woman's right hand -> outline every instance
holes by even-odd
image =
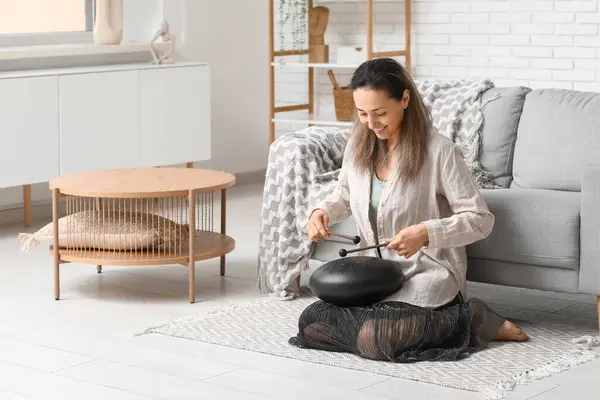
[[[326,211],[322,209],[317,209],[311,215],[307,225],[307,230],[309,239],[315,242],[319,242],[330,237],[328,231],[329,221],[329,217]]]

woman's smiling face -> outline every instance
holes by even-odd
[[[354,101],[359,115],[360,122],[370,128],[380,140],[388,140],[392,137],[399,135],[404,115],[405,110],[409,102],[409,91],[405,89],[403,99],[399,101],[391,98],[385,90],[375,90],[368,88],[359,88],[353,92]]]

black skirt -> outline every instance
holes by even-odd
[[[480,300],[474,299],[464,302],[460,293],[447,305],[434,309],[421,307],[398,301],[387,301],[376,303],[370,306],[352,307],[341,307],[319,300],[307,307],[299,317],[299,333],[290,339],[288,343],[301,348],[318,349],[326,351],[354,353],[364,358],[402,363],[422,361],[456,361],[485,348],[496,336],[505,319],[498,315]]]

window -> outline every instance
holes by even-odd
[[[0,41],[6,41],[8,36],[19,41],[27,37],[57,37],[68,38],[69,34],[79,36],[83,33],[92,31],[93,22],[93,0],[0,0]]]

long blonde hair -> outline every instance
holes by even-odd
[[[407,88],[411,94],[409,104],[405,111],[398,145],[395,150],[399,160],[400,174],[410,180],[416,177],[420,171],[426,157],[428,149],[428,139],[431,131],[432,123],[431,114],[424,104],[415,84],[406,70],[396,61],[390,58],[379,58],[364,62],[355,71],[351,80],[350,87],[354,90],[361,88],[366,88],[385,91],[394,99],[398,101],[402,100],[404,92]],[[380,140],[368,126],[362,124],[359,119],[355,118],[353,130],[353,155],[354,163],[358,169],[364,172],[369,172],[384,159],[385,155],[384,141]]]

